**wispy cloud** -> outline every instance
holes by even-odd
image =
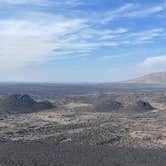
[[[58,0],[53,1],[49,0],[0,0],[0,4],[16,5],[28,5],[43,6],[66,6],[66,5],[71,7],[80,6],[78,5],[83,5],[84,3],[79,0],[62,0],[64,1]]]
[[[121,15],[134,9],[135,9],[135,5],[131,3],[129,4],[125,4],[125,5],[120,7],[120,8],[107,12],[104,14],[104,17],[101,22],[104,23],[106,23],[118,18],[123,17],[123,15]]]
[[[146,43],[153,42],[160,37],[164,37],[166,34],[165,35],[165,30],[162,28],[157,28],[155,29],[146,30],[144,31],[131,33],[127,35],[128,40],[127,41],[131,44],[135,45],[136,44],[142,44]]]
[[[64,47],[60,46],[61,41],[65,46],[65,40],[62,42],[61,38],[68,34],[73,33],[82,27],[82,23],[81,21],[77,19],[73,20],[54,21],[50,22],[50,20],[44,20],[42,23],[41,21],[37,22],[21,20],[14,20],[0,21],[0,57],[0,61],[1,67],[4,67],[11,62],[8,60],[13,57],[13,60],[9,66],[12,67],[21,66],[19,65],[24,65],[29,62],[39,62],[53,57],[53,53],[56,53],[56,49],[62,48]]]
[[[109,35],[109,34],[102,37],[100,38],[105,41],[104,44],[104,45],[111,46],[129,45],[136,45],[148,43],[154,42],[156,40],[160,37],[164,37],[166,34],[165,35],[165,30],[161,28],[155,28],[157,29],[153,29],[147,30],[134,32],[126,31],[128,33],[120,33],[116,35]]]
[[[166,3],[161,4],[149,7],[150,6],[142,7],[141,5],[130,3],[131,4],[126,4],[118,9],[116,10],[114,10],[110,12],[106,12],[103,17],[104,17],[101,22],[103,23],[107,23],[112,21],[116,19],[124,18],[128,19],[137,18],[145,18],[151,16],[155,14],[162,13],[160,12],[166,11]]]
[[[89,22],[84,19],[68,19],[62,16],[60,20],[56,15],[48,18],[46,15],[42,20],[33,19],[25,20],[18,19],[0,20],[0,59],[0,63],[2,68],[4,63],[6,65],[11,57],[15,57],[9,67],[16,66],[25,65],[26,63],[47,61],[51,59],[61,59],[80,56],[81,55],[87,55],[94,50],[104,46],[105,47],[112,47],[116,46],[125,45],[141,44],[154,41],[154,39],[161,35],[162,35],[163,29],[156,29],[145,31],[134,32],[130,32],[126,29],[122,28],[112,29],[102,29],[94,28]]]
[[[136,17],[140,18],[149,16],[163,11],[166,10],[166,5],[164,2],[164,4],[156,6],[153,6],[149,8],[150,7],[143,9],[138,9],[135,11],[130,12],[125,14],[124,17],[133,18],[138,18]]]
[[[6,66],[15,67],[24,65],[33,62],[41,62],[56,59],[63,59],[88,55],[95,50],[104,47],[108,48],[126,45],[132,45],[143,44],[153,42],[160,37],[164,37],[166,33],[164,28],[152,28],[145,30],[144,29],[140,30],[128,28],[119,25],[111,29],[111,25],[107,26],[103,25],[110,23],[108,22],[120,18],[124,18],[135,17],[143,15],[148,15],[165,10],[165,6],[161,7],[160,5],[146,9],[141,9],[139,5],[131,4],[126,4],[117,9],[115,9],[110,12],[104,12],[97,14],[95,21],[93,13],[87,17],[87,13],[80,15],[75,10],[70,13],[72,16],[67,13],[46,12],[38,10],[22,12],[22,11],[16,16],[12,16],[9,18],[4,18],[0,19],[0,66],[1,68]],[[62,1],[58,0],[54,1],[46,0],[0,0],[0,4],[21,5],[27,4],[38,5],[58,5],[62,7],[61,5],[73,7],[84,3],[79,0],[66,0]],[[104,16],[106,19],[98,20]],[[13,57],[13,62],[8,60]]]

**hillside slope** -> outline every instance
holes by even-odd
[[[157,73],[153,73],[140,77],[126,81],[125,83],[136,83],[151,84],[166,84],[166,72],[159,72]]]

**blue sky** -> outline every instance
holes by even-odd
[[[56,82],[107,82],[125,80],[153,72],[166,71],[166,1],[162,0],[95,0],[91,1],[87,0],[0,0],[0,81]]]

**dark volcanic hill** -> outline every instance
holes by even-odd
[[[128,105],[126,109],[128,111],[130,111],[135,112],[133,111],[140,112],[145,112],[150,111],[155,109],[151,106],[151,104],[150,103],[140,100],[138,101],[131,103],[133,104]]]
[[[157,72],[159,73],[154,73],[146,75],[142,77],[137,78],[126,81],[125,83],[134,83],[149,84],[166,84],[166,72]]]
[[[117,111],[121,109],[122,107],[123,109],[123,107],[122,103],[121,103],[117,101],[115,101],[111,99],[103,99],[99,101],[94,104],[94,111],[99,112],[108,112]]]
[[[53,108],[52,102],[51,104],[49,101],[38,102],[33,99],[28,95],[25,95],[15,94],[10,96],[9,96],[6,98],[1,100],[0,103],[0,112],[15,113],[26,113],[35,111],[46,110],[44,109],[49,109]]]
[[[149,111],[154,110],[154,109],[150,103],[142,100],[131,100],[130,102],[124,101],[126,102],[122,103],[111,98],[104,98],[106,99],[101,99],[96,101],[94,104],[93,110],[96,112],[115,112],[119,111],[132,112],[145,112]]]

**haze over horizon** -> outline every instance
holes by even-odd
[[[141,0],[101,0],[93,0],[92,2],[87,0],[0,0],[0,81],[33,82],[109,82],[126,80],[154,72],[166,71],[166,24],[165,20],[166,16],[166,0],[156,0],[147,1]]]

